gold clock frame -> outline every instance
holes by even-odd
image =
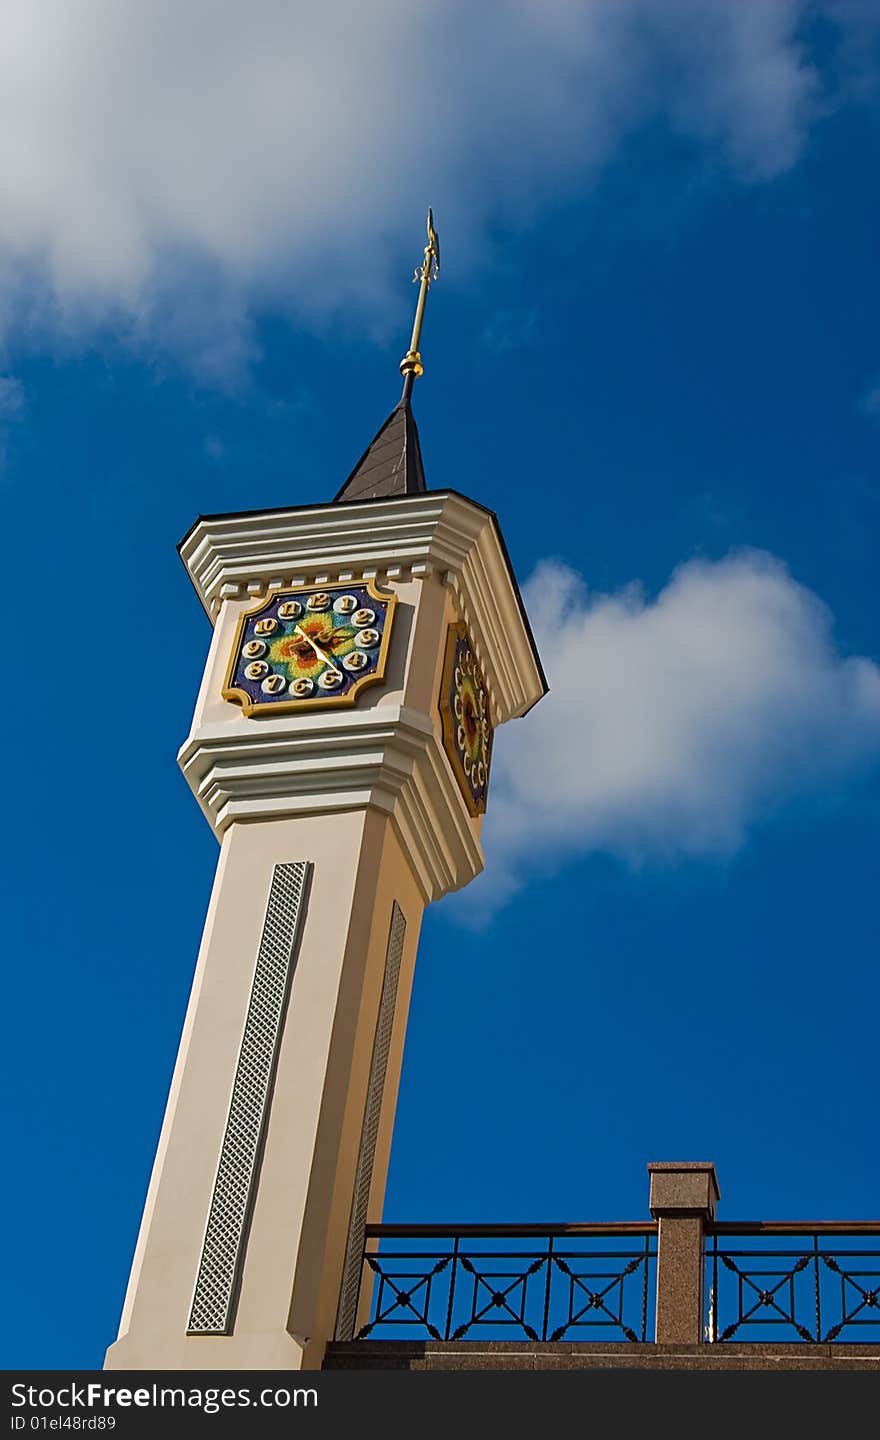
[[[372,599],[380,601],[387,607],[375,671],[355,681],[345,695],[338,698],[328,695],[316,699],[253,702],[249,694],[232,683],[239,659],[241,646],[247,622],[267,609],[283,596],[298,596],[310,590],[307,585],[274,590],[258,605],[241,613],[238,619],[221,697],[226,701],[239,704],[245,718],[259,715],[292,713],[349,707],[355,703],[359,693],[370,686],[384,681],[394,613],[398,596],[393,592],[383,593],[371,579],[357,581],[351,580],[351,585],[365,590]],[[345,591],[347,586],[339,582],[325,583],[323,589]]]
[[[448,626],[438,706],[441,722],[443,746],[471,818],[477,818],[485,814],[487,806],[489,771],[488,764],[482,804],[475,801],[455,743],[454,718],[446,702],[452,685],[456,649],[460,640],[464,640],[471,651],[485,688],[485,678],[474,651],[465,621],[456,621]],[[488,755],[491,761],[491,742]]]

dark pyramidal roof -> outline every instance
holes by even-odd
[[[336,496],[333,503],[343,503],[426,492],[426,486],[418,432],[406,387],[401,400],[383,424]]]

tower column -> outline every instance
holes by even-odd
[[[215,628],[190,734],[179,755],[181,769],[222,847],[117,1340],[106,1353],[108,1369],[317,1369],[328,1340],[355,1330],[365,1225],[381,1216],[414,962],[424,906],[470,881],[483,866],[480,833],[494,726],[526,710],[543,692],[543,680],[494,517],[451,491],[288,511],[200,519],[182,546],[183,558]],[[406,421],[394,441],[414,452]]]
[[[355,1204],[383,1191],[387,1148],[376,1146],[361,1162],[361,1196],[353,1195],[367,1107],[376,1034],[390,947],[399,946],[393,1013],[379,1106],[389,1127],[395,1104],[410,987],[423,901],[387,820],[372,811],[230,826],[224,842],[118,1339],[107,1356],[111,1368],[290,1368],[319,1363],[324,1343],[336,1327],[346,1250],[360,1243],[351,1229]]]

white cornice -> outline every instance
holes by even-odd
[[[483,868],[483,854],[459,790],[427,718],[398,706],[381,706],[369,711],[280,718],[262,735],[242,731],[240,721],[203,725],[182,747],[177,761],[218,839],[232,823],[371,807],[389,815],[410,858],[426,903],[466,884]]]
[[[323,583],[378,575],[392,579],[438,571],[453,591],[495,702],[497,724],[526,712],[547,688],[495,516],[455,492],[443,491],[365,502],[204,517],[198,520],[180,545],[180,554],[205,610],[215,620],[223,600],[318,579]]]

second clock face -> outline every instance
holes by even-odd
[[[370,582],[329,588],[277,590],[265,603],[240,617],[223,696],[241,703],[246,714],[321,708],[353,703],[359,689],[383,679],[395,599],[394,595],[382,595]]]
[[[449,626],[440,704],[444,746],[471,814],[475,816],[485,812],[492,741],[492,726],[484,680],[463,624],[459,623]]]

